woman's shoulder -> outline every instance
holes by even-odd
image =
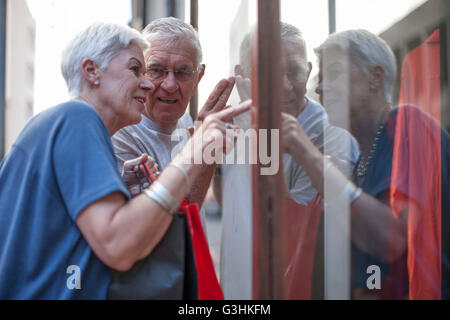
[[[94,132],[104,132],[107,134],[106,128],[102,120],[93,107],[81,101],[72,100],[57,105],[44,110],[32,118],[24,128],[26,132],[38,135],[41,131],[45,136],[54,135],[58,135],[62,132],[68,133],[69,132],[79,132],[80,130]]]
[[[72,100],[65,102],[58,105],[54,107],[56,113],[60,113],[62,115],[74,116],[81,115],[98,115],[94,108],[88,104],[82,101],[78,100]]]
[[[430,119],[432,118],[428,113],[423,110],[419,106],[411,104],[402,104],[393,108],[390,112],[388,116],[390,118],[396,118],[399,114],[403,115],[419,117],[425,119]]]
[[[57,105],[49,108],[43,111],[35,116],[39,122],[49,122],[55,124],[59,124],[68,122],[75,123],[80,122],[86,124],[88,123],[101,121],[100,117],[93,107],[86,103],[78,100],[73,100],[64,102]]]
[[[419,106],[408,104],[399,105],[391,110],[386,119],[385,123],[388,127],[390,125],[394,127],[399,124],[407,124],[410,126],[418,126],[422,125],[437,127],[441,128],[441,123],[439,121],[423,110]]]

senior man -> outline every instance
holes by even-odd
[[[283,79],[284,99],[285,103],[282,118],[282,128],[289,127],[290,122],[294,120],[298,121],[307,135],[319,149],[352,167],[356,164],[359,154],[358,146],[355,139],[344,129],[330,125],[326,111],[321,105],[306,96],[307,84],[313,65],[307,61],[306,45],[302,34],[298,28],[287,23],[281,22],[281,35],[283,54],[282,66],[286,69]],[[302,167],[293,161],[290,155],[292,151],[285,142],[284,167],[285,178],[289,193],[289,197],[299,203],[306,205],[312,200],[317,193]],[[235,67],[235,72],[238,77],[237,86],[242,100],[246,100],[249,96],[250,60],[250,33],[244,39],[240,48],[240,64]],[[284,133],[290,130],[283,130]]]
[[[134,162],[145,161],[148,155],[154,159],[160,170],[164,169],[185,143],[189,137],[188,130],[180,130],[186,134],[179,136],[174,135],[180,131],[175,129],[189,129],[193,127],[193,120],[186,111],[188,104],[205,72],[205,65],[201,64],[202,56],[202,51],[198,35],[194,28],[177,18],[169,17],[155,20],[144,29],[143,34],[148,41],[150,46],[145,55],[147,75],[156,88],[149,93],[143,113],[142,120],[139,124],[123,128],[114,135],[112,140],[120,171],[124,169],[123,162],[140,157]],[[216,112],[224,108],[234,85],[234,77],[219,81],[196,119],[202,122],[208,114]],[[203,174],[193,183],[188,198],[191,203],[197,203],[201,205],[208,189],[214,172],[215,165],[205,166]],[[128,186],[132,195],[137,195],[141,190],[141,185],[129,183]],[[134,168],[128,164],[125,169]]]

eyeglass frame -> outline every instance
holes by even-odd
[[[145,74],[148,79],[152,81],[164,81],[167,77],[170,71],[171,72],[173,73],[176,80],[181,82],[185,82],[189,81],[193,79],[195,73],[199,73],[205,65],[206,64],[200,64],[197,68],[192,70],[189,72],[183,72],[189,74],[190,78],[185,80],[178,79],[177,77],[177,73],[175,73],[179,70],[170,69],[165,67],[160,66],[160,68],[164,71],[164,75],[160,78],[153,79],[149,74],[149,68],[158,66],[160,65],[156,64],[154,65],[150,65],[146,67],[146,71]]]

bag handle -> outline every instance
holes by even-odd
[[[139,165],[147,178],[148,179],[153,183],[155,180],[156,182],[156,178],[152,172],[149,168],[147,163],[144,162]]]

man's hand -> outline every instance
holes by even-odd
[[[235,83],[235,77],[231,77],[227,79],[222,79],[216,86],[209,96],[205,104],[199,113],[196,120],[203,122],[207,116],[213,114],[222,110],[227,106],[226,104],[229,98]]]
[[[242,77],[243,76],[238,75],[237,77],[236,75],[236,85],[240,98],[241,101],[245,101],[249,99],[251,99],[251,84],[250,79]]]
[[[142,154],[140,157],[126,161],[124,163],[122,173],[122,177],[132,197],[136,197],[142,190],[150,186],[146,181],[141,187],[138,177],[138,165],[146,162],[151,171],[156,175],[159,171],[158,166],[152,157],[146,154]]]
[[[283,143],[285,150],[285,152],[290,154],[294,153],[299,145],[301,139],[309,139],[301,127],[297,119],[293,116],[287,113],[282,113],[282,121],[281,128]]]

